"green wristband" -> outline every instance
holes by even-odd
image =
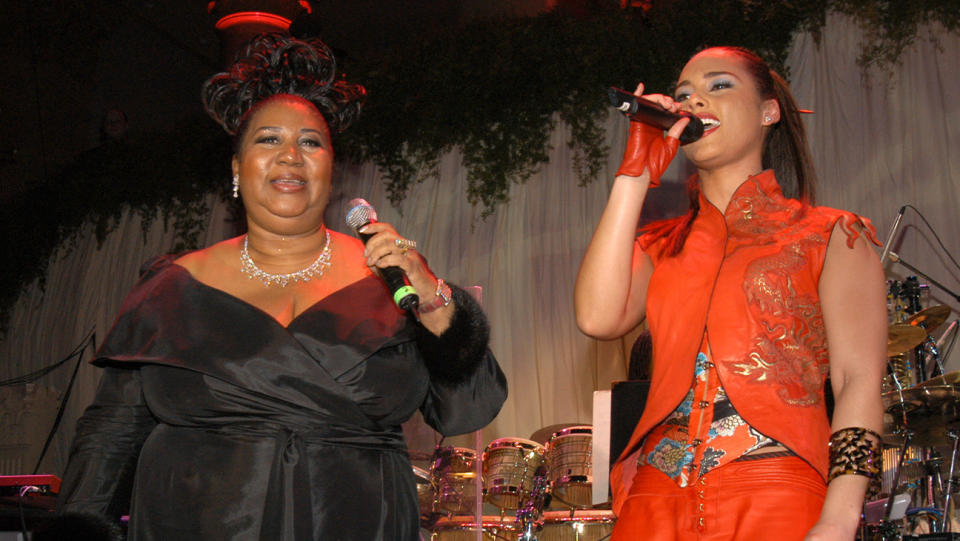
[[[410,294],[417,295],[416,289],[409,285],[405,285],[396,291],[393,296],[395,303],[399,306],[401,300],[405,297]]]

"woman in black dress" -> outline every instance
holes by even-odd
[[[367,243],[329,230],[322,220],[329,197],[333,157],[330,134],[344,128],[359,111],[364,89],[335,79],[335,65],[329,49],[320,42],[267,35],[258,37],[230,71],[216,75],[203,86],[206,110],[235,138],[234,188],[244,203],[249,233],[197,251],[152,262],[125,302],[94,363],[105,368],[96,399],[80,419],[60,497],[62,510],[115,516],[130,512],[130,540],[202,539],[207,540],[417,540],[418,510],[414,478],[400,427],[418,408],[432,427],[446,435],[476,430],[495,418],[506,396],[506,381],[487,345],[490,330],[478,305],[460,289],[437,279],[415,247],[384,222],[366,225]],[[398,308],[376,270],[391,266],[400,267],[421,297],[415,315]]]

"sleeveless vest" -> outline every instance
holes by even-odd
[[[824,207],[810,207],[784,197],[771,169],[747,179],[734,193],[724,213],[700,196],[700,209],[681,252],[676,257],[659,256],[660,240],[637,239],[656,267],[649,282],[646,311],[653,342],[654,358],[651,385],[645,409],[628,445],[610,473],[616,512],[627,494],[636,470],[636,454],[645,435],[675,409],[689,390],[693,378],[694,362],[705,330],[722,385],[736,410],[750,426],[794,451],[826,479],[830,430],[824,399],[824,384],[828,371],[827,342],[817,289],[830,236],[839,220],[850,247],[862,232],[876,245],[875,231],[869,221],[852,213]]]

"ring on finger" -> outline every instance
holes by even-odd
[[[408,250],[415,250],[417,246],[416,242],[408,239],[402,238],[395,239],[395,244],[401,251],[404,255]]]

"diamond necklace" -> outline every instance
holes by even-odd
[[[326,268],[330,266],[330,258],[331,254],[329,229],[326,231],[324,248],[318,258],[309,266],[299,271],[285,274],[273,274],[265,272],[256,265],[250,257],[248,250],[248,235],[245,235],[243,246],[240,253],[241,267],[242,272],[248,275],[249,279],[260,279],[265,286],[278,285],[285,288],[290,282],[307,282],[312,278],[322,276]]]

